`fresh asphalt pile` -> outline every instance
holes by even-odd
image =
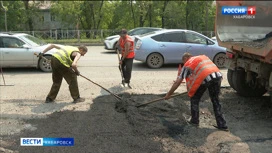
[[[174,98],[166,101],[164,100],[158,101],[154,103],[141,107],[136,107],[141,104],[151,100],[160,98],[165,95],[154,95],[150,94],[136,95],[132,95],[126,94],[123,99],[123,100],[116,102],[115,108],[117,112],[121,113],[125,113],[126,118],[129,124],[132,126],[135,133],[145,135],[151,135],[156,136],[160,135],[179,134],[183,132],[183,128],[187,123],[185,119],[181,114],[181,109],[185,113],[190,113],[186,105],[178,102],[183,99],[182,96]]]
[[[212,126],[215,122],[212,105],[209,99],[200,101],[200,127],[198,128],[188,124],[186,121],[190,116],[190,104],[188,96],[175,97],[166,101],[163,100],[138,108],[134,106],[144,103],[151,100],[163,97],[163,95],[145,94],[133,94],[123,93],[121,103],[111,95],[98,97],[94,99],[89,111],[68,111],[56,112],[43,119],[33,119],[23,121],[27,124],[31,124],[36,130],[26,130],[17,135],[7,136],[3,137],[3,141],[8,142],[12,141],[13,145],[5,146],[6,149],[17,151],[24,153],[35,152],[70,153],[79,152],[89,152],[93,153],[102,152],[116,152],[125,153],[130,152],[134,153],[143,152],[154,152],[158,153],[163,152],[231,152],[232,146],[244,141],[250,143],[254,142],[254,145],[258,145],[259,140],[264,140],[268,143],[263,143],[263,148],[271,148],[271,140],[269,135],[260,135],[256,140],[246,135],[238,135],[241,139],[234,138],[229,144],[230,134],[218,131]],[[224,94],[220,95],[225,114],[231,131],[236,132],[246,128],[253,133],[259,134],[254,128],[247,128],[255,125],[255,121],[260,118],[265,119],[259,124],[270,123],[271,117],[271,113],[267,112],[268,108],[261,106],[266,104],[267,98],[259,99],[250,98],[249,99],[238,97],[232,89],[223,89]],[[24,137],[70,137],[74,138],[75,146],[71,147],[20,147],[20,138]],[[118,103],[122,104],[125,103],[126,107],[123,112],[117,109]],[[265,130],[270,130],[268,126]]]
[[[11,137],[6,137],[5,140],[9,139],[18,140],[22,137],[73,137],[75,141],[75,147],[20,147],[19,141],[16,141],[14,145],[7,147],[7,149],[16,150],[20,152],[56,152],[60,153],[75,152],[154,152],[164,152],[161,143],[153,139],[158,136],[169,137],[169,135],[174,136],[181,134],[186,123],[182,120],[179,119],[177,114],[180,110],[173,104],[177,99],[170,100],[166,103],[165,101],[158,102],[144,107],[138,108],[133,105],[135,105],[145,101],[163,96],[161,95],[132,95],[124,93],[121,98],[128,102],[128,106],[125,113],[117,112],[115,108],[117,100],[112,95],[102,96],[94,99],[90,110],[86,112],[63,111],[54,113],[45,119],[37,119],[25,120],[25,122],[37,128],[37,130],[32,131],[26,130],[19,134]]]

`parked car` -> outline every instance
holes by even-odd
[[[182,56],[185,52],[189,52],[193,55],[199,55],[204,54],[208,56],[219,68],[223,68],[225,60],[226,48],[218,46],[216,42],[205,36],[201,34],[194,31],[189,30],[175,29],[166,29],[159,31],[155,31],[146,35],[136,36],[135,41],[135,60],[146,62],[150,68],[161,68],[164,64],[175,63],[181,63]]]
[[[51,67],[51,63],[42,58],[39,59],[34,53],[39,53],[49,46],[43,41],[33,36],[27,34],[21,33],[0,33],[0,66],[3,67],[35,67],[40,68],[43,72],[48,72],[52,71]],[[51,55],[57,50],[53,49],[46,53],[44,57],[48,58],[46,59],[51,59]]]
[[[133,36],[132,38],[134,39],[134,36],[139,35],[140,35],[154,31],[160,30],[163,28],[147,27],[140,27],[138,28],[133,29],[129,31],[128,30],[128,35]],[[104,42],[105,49],[110,50],[116,50],[118,49],[118,45],[117,47],[116,45],[120,37],[120,35],[112,35],[114,36],[110,36],[105,39]]]

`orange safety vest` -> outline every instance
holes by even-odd
[[[195,93],[206,77],[211,74],[215,72],[220,72],[220,70],[218,68],[207,56],[203,55],[198,55],[200,56],[195,56],[190,58],[184,65],[186,67],[192,70],[191,74],[186,78],[186,82],[188,94],[189,98],[190,97],[194,96]]]
[[[135,55],[134,50],[134,41],[131,37],[130,38],[127,34],[125,39],[124,40],[121,36],[119,40],[122,53],[122,57],[124,55],[125,49],[125,43],[128,42],[130,43],[130,46],[128,56],[127,54],[126,58],[134,58]]]

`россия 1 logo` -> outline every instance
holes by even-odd
[[[256,7],[254,6],[247,6],[249,7],[245,6],[223,6],[222,9],[222,14],[225,15],[255,15],[256,13]]]

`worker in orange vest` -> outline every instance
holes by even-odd
[[[221,106],[219,102],[219,95],[222,78],[220,71],[216,65],[205,55],[193,56],[189,53],[185,53],[182,58],[184,65],[181,71],[180,75],[172,86],[171,88],[164,98],[166,100],[170,98],[170,97],[179,86],[184,78],[185,79],[187,88],[188,94],[190,98],[191,106],[191,120],[188,122],[191,124],[197,126],[199,125],[199,103],[202,96],[208,87],[209,94],[213,104],[214,112],[217,125],[215,127],[221,130],[228,131],[228,126],[227,128],[226,122],[221,111]]]
[[[127,36],[127,31],[126,29],[122,29],[120,32],[120,38],[117,45],[120,45],[121,52],[122,56],[119,63],[121,66],[124,78],[121,85],[125,87],[127,87],[131,88],[130,83],[132,70],[134,55],[135,57],[134,48],[134,41],[128,34]]]

